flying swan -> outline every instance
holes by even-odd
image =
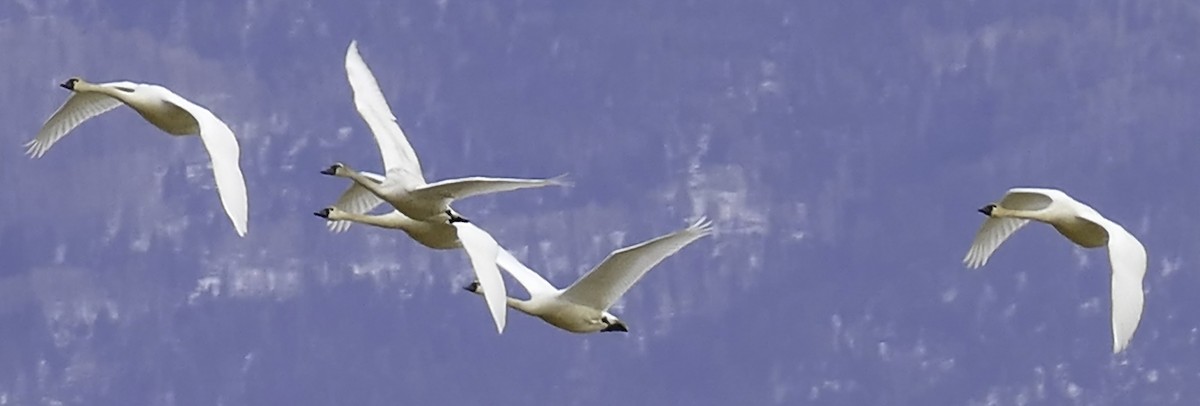
[[[524,179],[475,177],[447,180],[426,184],[417,156],[399,126],[373,75],[358,51],[356,41],[352,41],[347,51],[345,62],[348,80],[353,91],[355,107],[375,136],[385,166],[385,176],[381,179],[359,172],[342,163],[337,163],[320,173],[352,179],[355,183],[343,195],[344,207],[361,208],[378,206],[377,200],[388,203],[401,213],[414,220],[442,222],[459,217],[449,206],[454,200],[477,195],[554,185],[564,186],[569,184],[563,176],[549,179]],[[346,202],[348,195],[360,200]]]
[[[987,205],[978,210],[988,217],[977,233],[963,262],[970,268],[978,268],[986,264],[992,253],[1011,235],[1031,220],[1050,224],[1061,234],[1077,245],[1087,248],[1107,246],[1112,269],[1111,282],[1113,353],[1119,353],[1127,347],[1139,323],[1143,307],[1142,281],[1147,265],[1147,255],[1144,246],[1120,225],[1105,218],[1092,208],[1055,189],[1031,188],[1013,188],[1008,191],[999,203]]]
[[[215,181],[222,204],[238,235],[243,237],[247,230],[248,207],[246,189],[239,163],[239,146],[232,130],[223,122],[208,110],[158,85],[134,83],[128,81],[92,84],[76,76],[59,85],[73,92],[72,96],[46,121],[34,139],[25,144],[27,154],[33,158],[40,158],[58,141],[83,122],[124,104],[130,107],[147,121],[166,133],[177,136],[198,134],[210,156]]]
[[[500,265],[529,292],[529,300],[506,298],[507,305],[526,314],[540,318],[550,324],[570,332],[581,333],[628,331],[628,326],[607,310],[654,266],[693,242],[712,233],[711,223],[703,217],[685,229],[632,246],[614,251],[602,262],[566,289],[558,289],[532,270],[522,264],[501,248],[497,259]],[[463,288],[477,294],[481,293],[481,279]]]

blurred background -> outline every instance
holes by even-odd
[[[323,405],[444,404],[1195,405],[1200,398],[1200,316],[1196,154],[1200,149],[1200,4],[1189,1],[1016,1],[995,3],[921,0],[592,2],[415,0],[330,2],[259,0],[241,2],[0,0],[0,333],[0,405]],[[330,204],[348,183],[317,173],[337,160],[373,172],[383,168],[373,137],[353,108],[342,62],[349,41],[356,39],[431,180],[474,175],[545,177],[569,173],[577,186],[520,191],[463,200],[455,206],[559,287],[568,285],[613,250],[679,229],[699,215],[714,219],[718,231],[655,267],[613,310],[632,330],[627,334],[573,335],[513,311],[505,334],[498,336],[480,299],[459,289],[473,278],[464,253],[423,248],[398,231],[359,226],[335,236],[311,213]],[[1129,229],[1149,249],[1145,313],[1128,352],[1111,355],[1108,261],[1105,251],[1078,249],[1045,225],[1031,225],[1001,247],[983,270],[967,270],[960,263],[983,217],[974,211],[1015,186],[1059,187]],[[234,129],[240,141],[251,212],[248,236],[238,239],[218,202],[205,150],[198,139],[167,137],[125,107],[84,123],[38,161],[25,158],[22,147],[69,94],[55,85],[76,74],[93,81],[128,80],[162,84],[213,111]]]

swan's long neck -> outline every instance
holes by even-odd
[[[396,213],[392,213],[379,215],[374,215],[344,212],[337,212],[337,215],[331,216],[331,220],[348,221],[384,228],[399,229],[407,229],[411,227],[414,221]]]
[[[534,313],[532,307],[529,303],[529,301],[520,300],[512,297],[506,296],[506,305],[509,307],[531,316],[538,317],[538,315]],[[483,293],[480,291],[474,291],[472,292],[482,297],[483,297]]]
[[[1029,211],[1031,210],[1013,210],[997,206],[992,209],[991,216],[1001,218],[1016,218],[1032,220],[1044,222],[1051,222],[1051,218],[1046,210]]]
[[[510,297],[506,297],[506,302],[508,306],[525,314],[537,317],[537,315],[533,312],[531,307],[528,301],[521,300]]]
[[[111,87],[99,85],[79,80],[73,85],[73,91],[84,93],[96,93],[103,94],[116,99],[124,103],[129,104],[131,100],[128,93]]]

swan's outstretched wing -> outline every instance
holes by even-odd
[[[34,158],[39,158],[47,152],[51,146],[84,121],[120,106],[122,102],[116,99],[100,93],[90,92],[72,92],[72,94],[64,103],[44,124],[34,139],[25,144],[27,154]]]
[[[454,222],[459,239],[471,262],[477,278],[480,284],[482,293],[496,325],[498,332],[502,333],[506,323],[506,305],[507,295],[503,280],[497,267],[497,258],[501,250],[497,242],[486,232],[470,223],[460,222]]]
[[[637,245],[621,249],[613,252],[595,268],[564,291],[561,297],[572,302],[602,310],[606,310],[649,270],[687,245],[712,232],[711,222],[703,217],[687,228]]]
[[[1089,219],[1104,227],[1108,234],[1108,248],[1112,271],[1111,280],[1113,353],[1118,353],[1126,348],[1139,324],[1144,304],[1143,279],[1147,266],[1147,254],[1143,245],[1132,235],[1119,225],[1106,219]]]
[[[978,268],[986,264],[993,252],[1010,236],[1030,221],[1025,219],[988,217],[978,231],[970,248],[963,261],[969,268]]]
[[[1025,219],[988,217],[978,231],[971,246],[963,261],[970,268],[977,268],[985,265],[993,252],[1014,233],[1030,221]],[[1014,188],[1009,190],[997,205],[1006,209],[1035,211],[1049,207],[1054,201],[1054,197],[1063,193],[1052,189],[1024,188]]]
[[[345,64],[348,80],[353,92],[355,107],[374,135],[384,161],[385,173],[389,178],[395,176],[406,185],[420,185],[425,183],[418,158],[398,124],[371,71],[359,53],[356,41],[351,41],[347,51]]]
[[[571,183],[563,176],[547,179],[490,178],[486,177],[473,177],[440,181],[423,186],[410,191],[410,195],[415,199],[445,200],[446,205],[455,200],[477,195],[496,193],[523,189],[550,186],[567,186]]]
[[[378,197],[367,189],[356,182],[350,182],[350,186],[346,189],[334,204],[333,207],[345,212],[357,214],[364,214],[369,212],[384,202]],[[354,223],[350,221],[338,220],[327,221],[327,226],[329,230],[336,233],[340,233],[345,231]],[[382,183],[384,179],[382,175],[366,172],[360,172],[360,174],[376,183]]]
[[[165,100],[190,113],[198,124],[201,138],[210,156],[215,181],[222,204],[227,214],[239,236],[243,236],[247,233],[248,210],[247,192],[242,172],[239,165],[240,149],[233,132],[227,125],[208,110],[185,99],[162,87],[162,95]]]
[[[506,271],[524,287],[531,296],[535,296],[553,293],[558,290],[549,282],[534,271],[527,267],[505,249],[500,248],[497,260],[497,264]]]

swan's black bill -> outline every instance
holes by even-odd
[[[480,287],[480,283],[477,281],[473,281],[473,282],[462,288],[465,290],[474,293],[478,293]]]
[[[618,321],[618,322],[609,325],[600,331],[602,332],[628,332],[627,327],[623,323]]]
[[[994,204],[990,204],[986,206],[985,206],[977,211],[985,215],[990,216],[992,215],[993,209],[997,206]]]
[[[329,208],[325,208],[313,213],[314,215],[319,217],[328,219],[329,215],[330,215],[332,210]]]
[[[336,175],[337,169],[342,165],[335,164],[326,169],[321,171],[320,173],[326,175],[332,175],[330,176]]]
[[[458,222],[465,223],[470,223],[469,220],[456,214],[450,210],[446,210],[445,212],[449,217],[449,223],[454,223]]]
[[[78,79],[74,78],[72,78],[60,84],[59,85],[59,86],[69,90],[74,90],[75,85],[78,81]]]

